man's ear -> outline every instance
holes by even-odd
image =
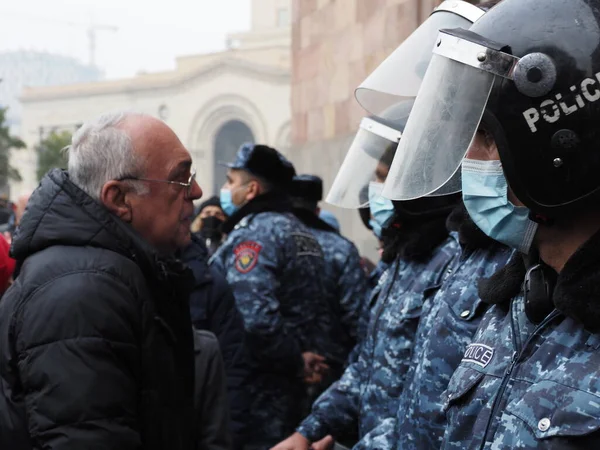
[[[251,180],[248,184],[248,190],[246,194],[246,200],[249,201],[253,200],[255,198],[262,193],[262,188],[257,180]]]
[[[321,212],[321,208],[318,206],[317,205],[316,211],[315,211],[317,216],[319,216]]]
[[[104,184],[100,197],[100,201],[108,210],[126,223],[130,223],[132,220],[132,211],[130,199],[130,195],[131,191],[123,182],[112,180]]]

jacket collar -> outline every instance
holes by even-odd
[[[589,332],[600,332],[600,230],[575,252],[567,262],[562,270],[556,277],[550,296],[554,307],[565,315],[581,323]],[[487,303],[508,306],[509,302],[522,291],[523,283],[528,269],[539,262],[533,255],[525,257],[517,252],[508,264],[490,278],[480,282],[480,297]],[[553,270],[548,268],[543,270]]]
[[[283,213],[292,211],[292,206],[290,198],[287,193],[272,190],[257,197],[250,201],[229,217],[222,227],[223,232],[227,234],[231,232],[238,223],[245,217],[251,214],[256,214],[264,212],[278,212]]]
[[[445,225],[446,216],[432,219],[412,222],[402,222],[398,219],[394,218],[393,223],[382,231],[383,250],[381,259],[385,263],[390,263],[398,257],[404,260],[420,262],[429,258],[435,248],[445,240],[448,236],[448,231]]]

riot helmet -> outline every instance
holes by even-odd
[[[485,13],[482,9],[464,1],[458,0],[445,0],[431,14],[429,18],[422,24],[362,82],[355,92],[355,97],[359,104],[372,115],[379,116],[391,106],[400,101],[416,97],[424,75],[431,59],[431,54],[430,50],[434,45],[440,29],[449,28],[467,28]]]
[[[598,125],[600,113],[600,0],[504,0],[475,23],[469,30],[459,29],[442,30],[434,48],[434,54],[400,144],[383,194],[398,200],[415,198],[435,190],[456,172],[478,129],[483,128],[494,139],[505,176],[513,192],[533,213],[551,217],[582,208],[595,200],[600,188],[600,152],[595,150],[600,143]]]
[[[326,200],[330,204],[345,208],[358,209],[369,205],[369,185],[376,182],[382,184],[386,178],[413,104],[412,99],[394,105],[384,112],[381,117],[366,117],[362,120],[358,131],[337,174]]]
[[[335,179],[327,197],[327,202],[337,206],[356,209],[363,208],[370,204],[369,194],[377,202],[383,200],[389,202],[397,218],[406,221],[429,218],[448,213],[450,205],[454,206],[461,197],[457,195],[447,195],[460,192],[460,177],[452,179],[429,197],[411,202],[392,202],[382,198],[377,200],[377,191],[380,194],[395,156],[406,123],[411,112],[413,100],[407,100],[397,103],[386,110],[381,117],[368,117],[363,119],[358,132]],[[371,214],[375,210],[371,204]],[[379,185],[379,191],[375,189]]]

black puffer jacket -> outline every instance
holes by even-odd
[[[46,176],[32,196],[13,245],[13,254],[20,264],[19,276],[0,302],[0,448],[10,450],[41,449],[64,450],[136,449],[177,450],[194,448],[193,424],[194,362],[192,328],[187,301],[192,282],[190,273],[179,261],[162,259],[126,225],[70,182],[65,172],[54,170]]]

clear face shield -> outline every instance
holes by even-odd
[[[400,142],[383,191],[383,196],[393,200],[410,200],[428,195],[447,194],[460,191],[459,167],[476,133],[487,104],[494,83],[497,78],[512,78],[519,59],[501,51],[502,46],[487,41],[475,34],[461,29],[441,31],[434,49],[434,53]],[[487,42],[481,44],[472,41]]]
[[[410,35],[398,48],[371,73],[355,91],[355,96],[360,105],[375,116],[381,116],[381,113],[392,105],[404,99],[416,97],[420,86],[432,56],[429,50],[434,47],[440,29],[451,28],[463,28],[467,29],[480,17],[484,14],[483,10],[469,3],[459,0],[447,0],[442,3],[421,26]]]
[[[363,118],[360,127],[340,168],[327,197],[326,201],[333,205],[345,208],[357,209],[369,205],[368,191],[370,183],[374,182],[383,183],[386,179],[402,134],[400,131],[370,118]]]

